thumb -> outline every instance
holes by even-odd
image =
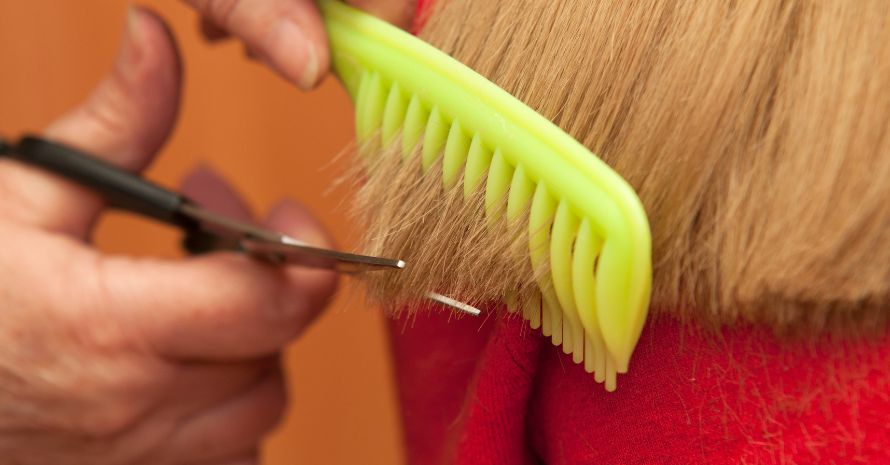
[[[241,38],[251,53],[265,62],[288,80],[306,90],[313,88],[327,71],[330,59],[324,27],[318,8],[314,0],[183,0],[201,13],[204,20],[208,21],[217,28]]]
[[[174,124],[178,108],[181,76],[179,58],[171,35],[162,21],[147,10],[133,8],[129,12],[121,47],[113,68],[83,104],[51,124],[45,131],[46,137],[101,157],[126,169],[136,171],[145,167],[166,139]],[[34,226],[82,237],[87,235],[102,205],[98,197],[84,189],[39,170],[15,164],[9,164],[0,168],[0,180],[10,185],[10,191],[21,197],[18,202],[9,202],[17,219]]]

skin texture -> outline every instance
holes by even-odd
[[[90,230],[103,205],[99,199],[85,190],[47,174],[7,160],[0,160],[0,242],[11,245],[0,256],[0,315],[0,461],[4,464],[256,464],[259,439],[278,422],[286,400],[278,359],[283,346],[300,334],[323,308],[336,287],[336,276],[329,272],[268,267],[241,255],[219,253],[179,261],[102,255],[89,245]],[[44,135],[90,152],[135,172],[147,166],[174,126],[179,102],[181,70],[175,45],[164,23],[148,11],[132,9],[121,49],[113,69],[84,104],[51,124]],[[223,181],[204,169],[188,177],[183,188],[188,195],[218,211],[249,219],[250,212]],[[273,208],[264,224],[321,246],[331,246],[327,234],[302,206],[286,201]]]
[[[248,56],[260,60],[278,72],[281,76],[305,90],[311,89],[327,74],[329,66],[329,52],[323,24],[314,0],[182,0],[202,15],[202,31],[209,40],[218,40],[232,35],[243,41]],[[406,29],[410,25],[417,0],[349,0],[346,2]]]

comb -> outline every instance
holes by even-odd
[[[639,198],[626,181],[571,136],[495,84],[443,52],[396,27],[335,0],[319,1],[325,19],[335,71],[355,104],[356,133],[360,144],[374,140],[387,147],[400,142],[403,158],[420,151],[422,170],[441,169],[443,191],[462,188],[467,199],[477,189],[484,189],[486,218],[492,221],[500,219],[528,221],[528,260],[532,268],[546,270],[536,277],[540,298],[518,303],[508,295],[503,296],[509,312],[519,314],[550,337],[610,391],[616,388],[616,373],[625,373],[647,315],[651,285],[651,240],[647,218]]]

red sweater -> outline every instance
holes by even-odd
[[[608,393],[585,371],[522,320],[496,318],[497,309],[490,309],[484,319],[456,318],[440,309],[420,309],[416,315],[391,321],[391,337],[410,465],[643,464],[890,464],[890,334],[871,342],[845,343],[782,343],[763,330],[739,328],[706,335],[668,318],[647,323],[627,374],[619,377],[618,392]],[[413,31],[421,28],[432,0],[419,0]]]
[[[392,339],[409,460],[412,465],[479,464],[773,464],[890,464],[890,335],[869,343],[780,343],[767,332],[748,328],[728,330],[718,334],[702,334],[668,318],[648,322],[632,360],[629,373],[619,377],[618,391],[609,393],[559,348],[515,318],[455,319],[445,311],[424,309],[413,318],[392,320]]]

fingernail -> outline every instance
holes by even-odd
[[[304,90],[308,90],[314,87],[318,80],[319,76],[319,70],[317,54],[313,46],[307,47],[308,52],[308,56],[305,67],[301,76],[300,85]]]
[[[140,59],[141,53],[139,46],[141,42],[141,34],[139,22],[139,17],[140,13],[137,7],[129,5],[127,9],[126,16],[124,36],[122,40],[121,48],[118,56],[118,60],[123,63],[130,65],[137,63]]]
[[[212,168],[204,164],[200,164],[187,173],[186,175],[182,180],[180,184],[183,189],[194,186],[203,186],[209,182],[215,182],[221,177]]]
[[[272,228],[283,232],[311,245],[322,247],[332,247],[331,240],[320,224],[306,207],[289,199],[285,199],[274,205],[268,215],[268,225]]]
[[[289,19],[281,19],[270,31],[266,44],[266,52],[271,65],[284,75],[288,79],[304,90],[308,90],[314,87],[319,77],[318,56],[314,46],[299,26],[293,21]]]

